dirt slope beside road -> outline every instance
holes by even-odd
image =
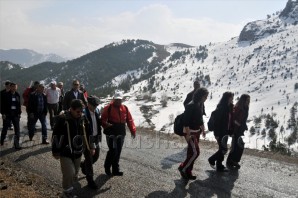
[[[252,150],[248,150],[244,153],[241,170],[222,173],[218,173],[210,168],[207,160],[216,150],[216,144],[204,141],[200,142],[201,154],[195,164],[193,173],[197,176],[197,180],[187,182],[181,179],[177,169],[180,162],[184,160],[186,153],[184,140],[178,137],[165,134],[155,134],[144,129],[139,129],[139,135],[134,141],[127,135],[120,163],[121,169],[124,173],[124,177],[109,177],[104,174],[103,165],[107,149],[105,141],[102,142],[99,161],[94,165],[96,182],[101,188],[97,191],[93,191],[87,188],[85,177],[80,173],[78,182],[76,185],[76,194],[82,197],[297,197],[298,191],[298,159],[276,155],[266,155],[266,152],[261,152]],[[32,189],[36,191],[36,196],[40,196],[45,197],[57,197],[61,190],[61,174],[59,161],[55,160],[51,155],[51,150],[49,145],[41,145],[37,136],[35,137],[33,142],[29,142],[26,133],[26,129],[23,129],[24,134],[23,141],[23,149],[19,151],[14,150],[10,141],[6,142],[5,146],[1,148],[1,160],[8,162],[12,164],[14,169],[23,170],[31,174],[36,175],[31,183],[38,183],[41,188],[33,188],[26,186],[27,189]],[[15,196],[21,196],[19,190],[15,190]],[[9,131],[9,140],[12,138],[13,131]],[[5,190],[0,190],[0,196],[5,195]],[[23,127],[25,122],[23,119],[22,125]],[[5,176],[4,183],[8,179]],[[36,134],[40,136],[40,131]]]

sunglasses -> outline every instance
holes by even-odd
[[[75,86],[79,86],[79,84],[72,84]]]

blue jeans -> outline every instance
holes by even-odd
[[[42,127],[42,139],[45,140],[47,139],[47,132],[46,119],[46,115],[44,114],[34,114],[34,117],[30,118],[29,116],[29,138],[32,139],[34,135],[36,123],[39,119],[40,122]]]

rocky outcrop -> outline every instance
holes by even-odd
[[[298,12],[298,1],[295,1],[289,0],[286,5],[286,6],[282,12],[280,13],[279,17],[283,17],[286,18],[290,17],[294,17],[294,18],[298,16],[298,15],[296,15]]]
[[[286,6],[283,10],[279,15],[268,15],[266,20],[253,21],[245,25],[240,34],[238,40],[239,42],[246,41],[252,42],[270,35],[274,34],[278,32],[284,31],[289,24],[293,25],[297,25],[298,23],[298,1],[293,1],[289,0]]]
[[[251,41],[255,40],[256,34],[259,30],[259,28],[256,23],[252,22],[251,22],[244,26],[244,27],[241,32],[239,37],[239,41]]]

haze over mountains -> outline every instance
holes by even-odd
[[[55,54],[41,54],[32,50],[26,49],[14,49],[6,50],[0,49],[0,61],[8,61],[17,64],[21,65],[23,67],[29,67],[40,63],[49,61],[50,62],[55,62],[57,63],[62,62],[67,60]]]
[[[13,80],[20,84],[20,91],[32,80],[40,80],[47,84],[52,80],[63,81],[68,89],[72,79],[79,79],[86,87],[89,93],[105,97],[118,89],[123,91],[127,97],[126,105],[130,107],[136,123],[138,126],[155,128],[157,131],[172,132],[172,126],[173,118],[184,110],[183,103],[187,93],[191,91],[194,79],[198,79],[210,92],[206,105],[207,121],[210,114],[214,109],[225,91],[231,91],[235,93],[235,103],[242,93],[249,93],[251,97],[251,103],[249,115],[249,130],[245,135],[246,147],[262,149],[274,146],[290,146],[291,149],[298,150],[297,136],[298,122],[297,110],[298,106],[298,41],[298,1],[289,1],[283,11],[267,15],[266,19],[250,22],[243,29],[238,37],[233,38],[229,41],[221,43],[211,43],[205,46],[191,46],[177,43],[166,46],[143,40],[128,40],[112,43],[100,49],[73,60],[60,63],[45,62],[28,68],[24,68],[10,62],[1,62],[1,81],[8,79]],[[212,133],[207,133],[207,139],[214,140]]]

